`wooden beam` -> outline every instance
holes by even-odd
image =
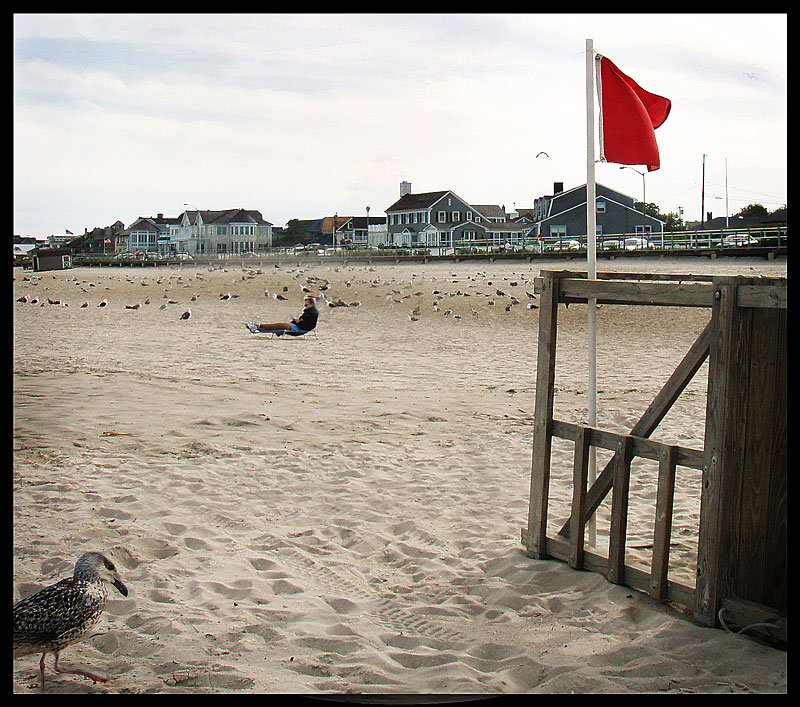
[[[677,453],[677,447],[672,445],[663,445],[659,465],[658,486],[657,493],[653,550],[651,564],[651,581],[648,594],[654,598],[661,600],[666,599],[666,589],[667,583],[675,481]]]
[[[787,286],[740,285],[737,289],[737,306],[741,307],[772,308],[787,309]]]
[[[630,475],[631,457],[630,451],[631,445],[631,437],[625,437],[620,441],[612,461],[614,470],[609,543],[608,570],[607,579],[614,584],[625,584],[625,548],[627,528]]]
[[[675,283],[611,281],[565,278],[560,280],[560,302],[585,302],[592,296],[601,304],[630,304],[659,306],[710,307],[712,303],[715,287],[712,283]]]
[[[694,604],[695,592],[694,588],[672,581],[667,581],[666,601],[674,602],[692,610]],[[625,567],[625,585],[647,594],[650,579],[650,573],[629,565]],[[549,555],[554,558],[568,563],[570,550],[569,541],[559,536],[546,538]],[[587,549],[584,553],[584,569],[590,571],[605,575],[607,573],[608,559]],[[527,530],[523,527],[521,531],[522,543],[527,544]]]
[[[533,449],[532,454],[527,543],[526,547],[528,556],[540,559],[546,557],[546,533],[549,486],[554,392],[559,279],[548,279],[540,297],[538,337],[537,376],[536,385]]]
[[[569,565],[575,569],[583,569],[584,546],[586,515],[586,498],[589,463],[590,437],[590,428],[580,427],[576,435],[573,474],[573,493],[571,519]]]
[[[719,283],[712,310],[713,336],[711,342],[705,428],[704,451],[705,458],[702,478],[698,546],[696,593],[694,604],[694,619],[702,625],[715,626],[721,593],[722,563],[726,545],[730,542],[731,530],[721,521],[722,505],[726,483],[723,472],[724,464],[725,424],[728,402],[734,320],[733,314],[735,307],[735,285]]]

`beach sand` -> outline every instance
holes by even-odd
[[[697,626],[679,611],[589,572],[525,557],[519,531],[527,525],[538,325],[532,279],[543,269],[586,270],[586,261],[506,261],[453,263],[306,265],[296,263],[162,268],[87,268],[37,273],[14,269],[13,335],[14,495],[14,601],[70,574],[80,553],[97,549],[114,558],[130,596],[113,595],[93,637],[62,652],[62,666],[86,668],[115,678],[97,686],[77,675],[55,675],[48,656],[48,693],[384,693],[787,692],[787,655],[751,637]],[[707,309],[602,306],[598,314],[598,426],[623,433],[631,428],[711,317]],[[586,305],[560,306],[554,416],[565,421],[586,422]],[[699,473],[678,469],[669,578],[694,586],[699,510]],[[620,259],[598,262],[598,270],[786,276],[786,259]],[[707,373],[704,365],[652,437],[702,450]],[[653,468],[634,465],[628,526],[629,558],[648,563],[655,489]],[[285,321],[301,312],[304,288],[323,295],[317,337],[275,339],[247,332],[244,321]],[[550,508],[570,512],[571,448],[554,442]],[[13,661],[14,692],[38,692],[38,655]],[[598,513],[598,539],[607,531],[607,501]]]

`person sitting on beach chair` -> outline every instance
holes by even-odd
[[[245,325],[251,333],[261,333],[266,332],[281,336],[285,334],[292,336],[301,336],[313,330],[316,326],[319,314],[314,297],[309,295],[305,298],[304,305],[304,310],[299,318],[292,318],[289,323],[284,322],[266,323],[249,322]]]

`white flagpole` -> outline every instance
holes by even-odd
[[[586,39],[586,101],[587,123],[587,169],[586,192],[588,279],[596,280],[596,206],[594,111],[594,71],[595,59],[592,39]],[[588,349],[588,426],[595,427],[597,422],[596,405],[597,386],[596,381],[596,298],[589,298],[587,303]],[[590,487],[596,478],[596,450],[591,446],[588,481]],[[596,545],[596,527],[594,514],[588,523],[586,542],[591,545]]]

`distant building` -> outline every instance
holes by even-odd
[[[396,246],[418,246],[443,249],[481,247],[501,248],[517,245],[530,228],[530,224],[511,220],[503,207],[492,205],[473,206],[450,190],[414,194],[410,189],[410,184],[404,181],[401,185],[401,198],[386,209],[387,219],[387,243]]]
[[[180,222],[180,217],[165,217],[161,212],[153,217],[138,217],[128,228],[128,241],[127,248],[128,252],[149,253],[158,253],[167,254],[171,249],[171,239],[172,229],[178,226]]]
[[[140,217],[128,228],[129,236],[128,251],[141,253],[152,252],[163,254],[178,253],[214,256],[265,252],[272,244],[272,224],[264,220],[259,211],[242,209],[184,211],[179,217],[165,217],[160,213],[154,217]]]
[[[337,244],[352,244],[353,246],[382,245],[386,243],[386,217],[369,217],[369,224],[367,224],[367,216],[357,216],[344,219],[341,224],[337,226],[336,239]]]
[[[547,238],[579,238],[586,239],[586,184],[566,191],[559,191],[560,183],[555,183],[553,195],[541,197],[535,200],[533,213],[535,233],[542,234]],[[664,222],[635,208],[635,199],[600,184],[596,184],[596,195],[595,204],[597,237],[601,239],[607,235],[629,234],[654,239],[663,237]]]

